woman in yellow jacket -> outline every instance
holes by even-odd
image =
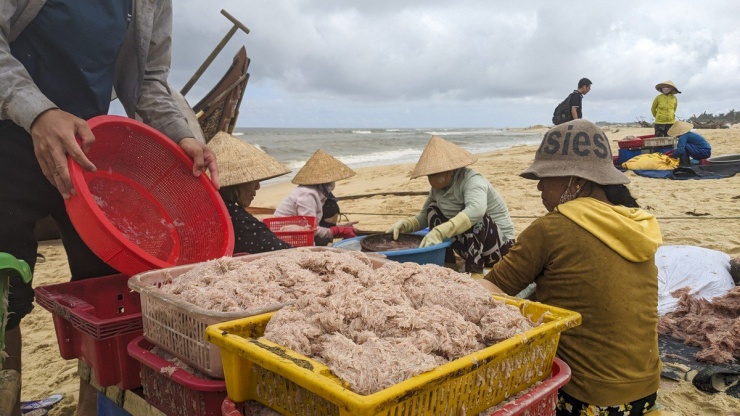
[[[651,111],[655,120],[654,124],[655,134],[656,137],[668,137],[668,129],[676,122],[675,114],[677,107],[677,99],[676,94],[682,93],[677,88],[673,82],[669,80],[658,84],[654,87],[662,94],[657,95],[652,104]]]
[[[556,355],[568,364],[572,372],[571,380],[558,391],[556,416],[598,415],[639,416],[655,404],[661,373],[658,345],[658,273],[654,256],[663,239],[654,215],[640,209],[625,184],[630,180],[613,166],[608,138],[599,127],[589,121],[580,119],[556,126],[547,132],[531,166],[519,175],[527,179],[537,180],[542,202],[548,213],[535,221],[519,234],[513,246],[500,262],[495,264],[482,282],[489,289],[515,295],[532,283],[536,283],[536,299],[543,303],[579,312],[582,316],[582,325],[564,332],[559,341]]]

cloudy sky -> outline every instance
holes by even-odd
[[[652,122],[650,108],[658,81],[671,80],[681,89],[677,117],[684,118],[704,112],[716,114],[740,108],[740,1],[601,1],[381,0],[174,0],[173,67],[170,82],[180,89],[232,26],[220,12],[223,8],[251,29],[251,34],[237,33],[186,97],[194,104],[219,80],[239,47],[245,45],[251,61],[249,82],[237,126],[244,127],[335,127],[339,128],[446,127],[522,127],[550,123],[553,108],[586,76],[593,81],[592,91],[584,98],[584,117],[593,121],[630,122],[642,118]]]

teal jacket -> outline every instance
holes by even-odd
[[[462,212],[466,214],[473,225],[478,224],[486,213],[496,224],[503,242],[515,239],[514,227],[506,203],[486,178],[479,173],[469,168],[461,168],[454,171],[452,182],[449,186],[441,190],[432,188],[428,197],[416,218],[423,229],[428,225],[426,214],[427,207],[434,201],[445,216],[450,219]]]

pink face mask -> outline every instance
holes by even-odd
[[[665,87],[661,88],[662,93],[667,94],[671,92],[672,90],[673,89],[668,87]]]

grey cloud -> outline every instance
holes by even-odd
[[[248,36],[238,32],[187,98],[202,96],[218,79],[238,47],[245,44],[252,60],[250,84],[245,104],[270,109],[276,123],[294,119],[277,113],[290,110],[295,114],[312,114],[311,106],[321,101],[322,119],[331,114],[351,120],[351,111],[378,112],[374,120],[396,120],[395,115],[384,118],[382,109],[419,108],[419,114],[436,106],[461,108],[448,113],[469,121],[470,106],[503,111],[502,120],[520,119],[523,114],[531,114],[532,123],[546,123],[552,106],[576,86],[577,80],[585,75],[594,81],[594,89],[585,100],[596,120],[604,120],[619,116],[624,122],[649,114],[649,104],[655,93],[654,84],[669,78],[681,86],[679,113],[684,109],[716,112],[728,110],[740,85],[736,75],[740,67],[740,32],[734,16],[740,15],[740,1],[711,2],[711,7],[700,7],[694,2],[656,1],[631,1],[600,3],[581,1],[556,4],[546,0],[521,2],[459,1],[407,1],[275,0],[202,2],[193,0],[175,1],[174,59],[171,80],[175,85],[183,85],[231,26],[219,12],[223,7],[253,30]]]

